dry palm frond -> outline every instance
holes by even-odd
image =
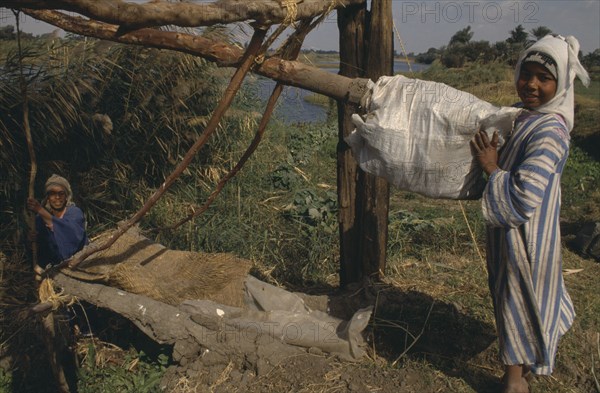
[[[132,48],[100,41],[71,39],[59,41],[51,46],[34,40],[23,50],[31,111],[30,115],[33,141],[40,166],[37,189],[52,171],[71,177],[76,192],[75,199],[84,208],[92,224],[101,221],[106,225],[121,220],[144,199],[149,187],[157,187],[205,127],[205,123],[197,120],[209,117],[224,77],[216,68],[198,57],[144,48]],[[23,197],[19,194],[25,174],[27,153],[22,136],[20,107],[21,95],[18,85],[17,53],[13,51],[7,54],[5,64],[0,64],[0,150],[0,169],[4,176],[0,189],[6,197],[3,208],[1,241],[8,241],[20,219],[15,213],[22,209]],[[220,126],[213,144],[203,149],[196,160],[198,166],[190,167],[186,174],[203,179],[201,166],[208,165],[212,178],[205,181],[213,183],[215,173],[221,173],[230,166],[233,129],[226,122],[236,125],[244,113],[227,118]],[[111,130],[98,129],[94,119],[99,114],[112,122]],[[221,149],[227,154],[214,154]]]

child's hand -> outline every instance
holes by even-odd
[[[35,264],[33,268],[34,272],[34,277],[36,282],[38,282],[38,283],[42,281],[42,274],[44,273],[44,269],[42,268],[37,264]]]
[[[489,175],[497,168],[498,156],[497,150],[499,137],[497,131],[493,134],[492,140],[490,141],[485,131],[479,130],[470,143],[474,157],[476,157],[481,167],[486,174]]]
[[[31,211],[36,213],[40,213],[39,212],[42,208],[41,204],[35,199],[33,198],[28,198],[27,201],[27,208]]]

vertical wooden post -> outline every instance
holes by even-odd
[[[349,116],[359,111],[358,106],[339,102],[338,107],[339,130],[338,157],[338,186],[340,245],[340,285],[344,286],[350,283],[360,281],[365,275],[378,279],[385,268],[387,237],[387,225],[389,205],[389,187],[386,181],[365,173],[359,169],[348,146],[343,140],[354,128]],[[349,77],[368,77],[376,81],[380,76],[393,74],[393,28],[391,0],[372,0],[372,11],[367,16],[366,5],[353,6],[338,10],[338,25],[340,36],[340,74]]]
[[[351,133],[354,128],[350,118],[352,114],[358,112],[359,106],[338,101],[338,115],[339,137],[337,149],[337,165],[340,249],[340,285],[343,287],[350,283],[359,281],[362,276],[362,271],[360,255],[358,248],[360,233],[357,220],[356,187],[359,169],[348,145],[344,142],[343,138]],[[355,6],[350,6],[337,11],[339,34],[340,66],[339,74],[353,78],[364,76],[364,35],[366,4]]]
[[[385,271],[388,230],[389,196],[389,185],[386,180],[360,171],[357,188],[358,189],[359,211],[361,224],[360,247],[363,275],[379,280]],[[393,25],[392,0],[371,0],[371,10],[368,15],[368,26],[365,39],[367,43],[365,66],[366,76],[374,81],[385,75],[393,75]]]

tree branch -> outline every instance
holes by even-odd
[[[219,66],[238,66],[244,52],[239,47],[221,42],[216,42],[200,36],[178,32],[166,31],[147,28],[120,34],[117,26],[70,16],[56,11],[24,10],[27,15],[73,33],[126,44],[131,44],[173,50],[190,54],[204,58],[215,63]],[[367,79],[354,79],[335,74],[325,70],[295,61],[289,61],[276,57],[266,58],[260,66],[254,68],[254,72],[272,79],[284,84],[302,88],[345,102],[358,103],[367,89]]]
[[[270,25],[287,21],[289,10],[276,0],[225,0],[199,3],[191,2],[182,2],[174,3],[157,1],[144,3],[133,3],[120,0],[66,0],[50,1],[28,0],[0,0],[0,7],[4,7],[17,9],[62,10],[78,13],[91,19],[121,26],[128,29],[169,25],[174,25],[182,27],[190,27],[209,26],[217,24],[225,24],[251,20],[263,25]],[[296,20],[315,17],[331,8],[339,8],[354,4],[363,4],[365,0],[296,0],[295,16]]]
[[[278,99],[283,89],[282,83],[277,83],[270,96],[254,138],[238,162],[219,182],[216,187],[204,203],[198,210],[194,210],[186,217],[168,228],[172,230],[178,228],[185,223],[204,213],[220,193],[228,181],[232,178],[239,172],[256,149],[261,141]],[[300,28],[300,33],[289,38],[284,52],[281,57],[288,59],[296,59],[300,52],[301,47],[305,37],[309,29],[302,31]],[[307,28],[310,27],[310,22],[306,20],[299,23],[305,23]]]

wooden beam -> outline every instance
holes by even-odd
[[[213,62],[219,66],[238,66],[242,58],[243,50],[239,47],[221,42],[217,42],[198,35],[146,28],[120,34],[118,26],[71,16],[56,11],[40,10],[27,10],[26,13],[34,18],[48,23],[75,34],[123,43],[178,51],[201,57]],[[255,65],[253,72],[275,80],[283,84],[303,88],[338,100],[358,103],[366,91],[367,79],[354,79],[334,74],[326,70],[299,62],[286,60],[276,57],[268,57],[260,64]]]
[[[361,108],[354,104],[341,102],[338,107],[340,138],[338,145],[338,186],[340,245],[340,283],[343,287],[350,283],[359,282],[365,277],[380,279],[385,270],[387,240],[388,234],[387,225],[389,206],[389,185],[385,180],[363,172],[357,165],[343,139],[353,130],[354,126],[350,120],[351,113],[358,113]],[[340,74],[351,77],[367,77],[375,81],[382,75],[393,75],[393,26],[391,0],[372,0],[372,10],[365,15],[365,9],[357,6],[338,11],[338,25],[340,32]]]
[[[288,7],[277,0],[224,0],[212,2],[173,2],[152,1],[141,3],[126,2],[121,0],[59,0],[51,1],[29,0],[0,0],[0,7],[19,9],[60,10],[77,13],[91,19],[120,26],[128,30],[149,27],[172,25],[183,27],[211,26],[217,24],[226,24],[247,21],[253,21],[262,25],[268,25],[315,17],[334,8],[342,8],[355,4],[364,3],[366,0],[297,0],[293,7]]]

